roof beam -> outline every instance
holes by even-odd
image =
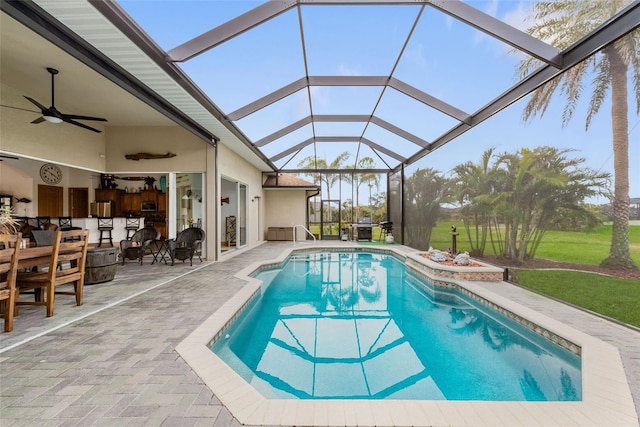
[[[308,82],[309,86],[386,86],[389,80],[389,76],[308,76]]]
[[[361,140],[363,144],[364,144],[393,158],[401,162],[405,162],[407,159],[404,157],[392,151],[369,140],[365,138],[362,138]]]
[[[315,115],[311,116],[308,116],[293,123],[255,142],[255,147],[262,147],[312,122],[368,122],[372,117],[368,115]]]
[[[319,4],[342,5],[418,5],[422,4],[431,6],[489,35],[502,41],[519,50],[539,59],[549,65],[559,68],[563,67],[563,59],[560,50],[477,9],[459,0],[415,0],[411,1],[403,0],[349,0],[345,1],[337,0],[297,0],[305,5]]]
[[[230,121],[237,121],[257,111],[294,93],[306,87],[308,82],[305,78],[301,78],[259,99],[236,110],[227,116]]]
[[[255,147],[261,147],[270,143],[312,122],[312,116],[308,116],[291,124],[255,142]]]
[[[317,142],[360,142],[361,137],[357,136],[317,136],[314,138],[316,143]]]
[[[371,116],[369,115],[343,115],[337,114],[335,115],[313,115],[313,121],[318,122],[366,122],[370,120]]]
[[[385,174],[389,172],[389,169],[280,169],[278,172],[303,174],[307,175],[316,174],[340,174],[340,175],[357,173],[364,174]]]
[[[255,142],[255,147],[262,147],[312,122],[371,122],[423,148],[428,146],[429,142],[418,137],[390,123],[375,116],[361,115],[316,115],[312,116],[308,116],[269,135]],[[347,142],[359,142],[361,137],[317,137],[316,142],[336,142],[336,138],[341,138],[338,142],[342,141]],[[330,140],[326,138],[334,138]]]
[[[305,147],[314,143],[314,138],[310,138],[294,146],[290,147],[290,148],[275,155],[270,158],[270,161],[274,162],[283,158],[290,154],[291,154]]]
[[[477,9],[459,0],[437,1],[431,0],[426,2],[431,6],[481,31],[506,43],[513,47],[530,55],[558,69],[563,67],[563,56],[560,50]]]
[[[429,145],[429,142],[418,137],[394,125],[375,116],[373,116],[370,121],[370,122],[375,124],[421,147],[425,147]]]
[[[269,1],[261,5],[184,43],[169,51],[169,61],[176,62],[184,62],[241,34],[279,15],[296,6],[296,2],[274,1]]]
[[[559,70],[550,65],[544,65],[486,105],[471,116],[471,125],[462,123],[456,126],[438,138],[425,148],[408,158],[406,164],[412,164],[432,151],[444,145],[465,132],[543,85],[585,59],[594,54],[610,43],[640,27],[640,1],[636,0],[598,28],[564,51],[563,55],[565,59],[563,68]],[[398,165],[392,172],[399,172],[403,165]]]
[[[396,153],[365,138],[350,136],[326,136],[320,137],[310,138],[294,146],[271,157],[270,161],[275,162],[315,142],[351,142],[362,143],[395,159],[401,162],[408,160],[406,158]]]
[[[470,115],[463,111],[410,85],[392,77],[389,82],[389,86],[410,97],[451,117],[459,121],[467,123],[470,119]]]

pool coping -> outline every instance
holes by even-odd
[[[496,294],[471,281],[451,279],[446,280],[560,337],[580,347],[582,358],[582,402],[506,402],[484,401],[355,400],[318,400],[266,399],[208,348],[209,343],[218,336],[255,294],[260,292],[261,282],[249,275],[265,264],[280,264],[293,252],[326,249],[332,246],[288,248],[274,260],[253,263],[234,275],[248,282],[243,288],[177,346],[176,350],[240,423],[247,425],[361,426],[366,425],[401,426],[444,425],[506,426],[519,425],[559,426],[574,425],[638,425],[638,419],[618,348]],[[391,246],[382,248],[363,247],[361,251],[390,252],[401,258],[420,262],[419,251],[407,252]],[[350,249],[340,245],[336,250]],[[494,282],[497,287],[503,282]]]

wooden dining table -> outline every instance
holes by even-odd
[[[18,257],[18,268],[19,270],[42,266],[48,266],[51,260],[53,250],[53,246],[42,246],[40,247],[32,247],[20,249]]]

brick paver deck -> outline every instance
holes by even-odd
[[[235,272],[258,260],[272,259],[292,243],[270,242],[253,249],[225,257],[219,262],[168,265],[131,262],[119,267],[115,281],[85,287],[85,305],[76,308],[70,296],[57,297],[54,317],[46,319],[43,307],[21,307],[14,332],[1,334],[0,345],[0,422],[2,426],[231,426],[240,425],[174,350],[182,340],[243,286],[244,282],[234,277]],[[492,290],[619,347],[638,413],[640,406],[640,333],[553,301],[515,286],[488,284]]]

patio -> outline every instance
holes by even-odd
[[[0,346],[1,373],[0,422],[3,426],[26,425],[102,425],[227,426],[240,424],[175,351],[175,347],[207,318],[243,287],[244,282],[233,275],[254,262],[273,258],[292,245],[288,242],[271,242],[221,258],[221,262],[195,262],[193,267],[178,262],[174,267],[158,264],[141,266],[135,263],[119,266],[115,281],[86,287],[84,306],[75,307],[69,298],[59,297],[55,315],[47,320],[41,308],[21,308],[21,315],[16,319],[14,332],[2,335]],[[635,402],[636,412],[640,412],[640,358],[640,333],[510,285],[494,286],[491,291],[603,340],[619,349]],[[495,405],[470,405],[468,417],[497,425],[514,425],[513,415],[498,412]],[[526,420],[541,426],[545,420]],[[612,412],[619,410],[612,401]],[[565,420],[579,425],[580,420]],[[376,422],[371,411],[369,421]],[[359,426],[368,424],[358,419]]]

